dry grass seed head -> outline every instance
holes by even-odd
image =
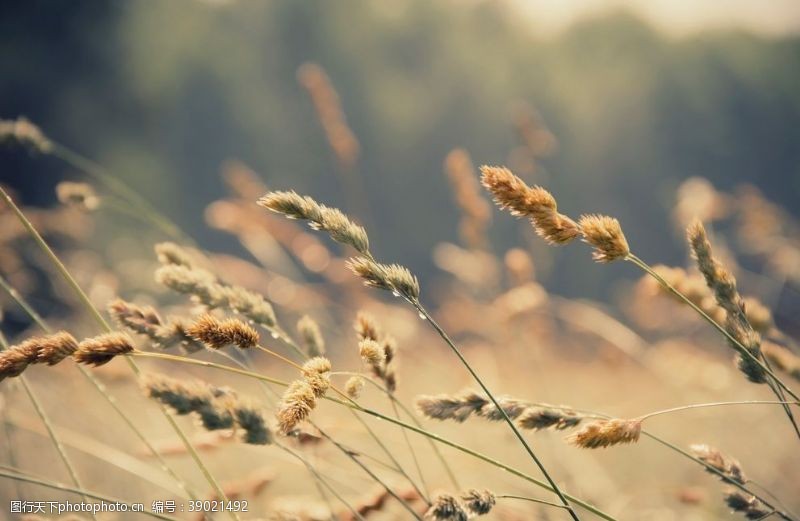
[[[301,341],[309,356],[318,356],[325,353],[325,343],[319,325],[309,315],[305,315],[298,320],[297,328]]]
[[[236,319],[230,319],[220,320],[209,314],[205,314],[186,329],[187,333],[193,338],[203,343],[211,349],[220,349],[229,345],[233,345],[243,349],[247,349],[257,346],[260,340],[258,332],[246,323]]]
[[[489,166],[483,165],[481,169],[482,175],[482,183],[493,195],[495,202],[503,209],[509,210],[514,216],[530,218],[536,233],[551,244],[566,244],[581,234],[579,227],[569,216],[558,213],[555,198],[544,188],[537,186],[531,187],[505,167]]]
[[[313,387],[305,380],[296,380],[291,383],[284,394],[276,414],[280,431],[282,434],[286,435],[290,432],[309,416],[311,412],[316,406],[317,397]]]
[[[420,291],[418,280],[407,268],[396,264],[380,264],[364,257],[358,257],[347,260],[347,267],[364,281],[365,285],[393,292],[398,296],[402,295],[409,300],[414,301],[418,300]]]
[[[578,447],[594,449],[595,448],[603,448],[614,445],[628,443],[634,443],[638,441],[641,433],[641,420],[637,419],[611,419],[609,420],[599,420],[589,424],[576,433],[568,437],[567,441]]]
[[[468,521],[469,515],[464,506],[456,497],[448,494],[440,494],[433,500],[433,504],[425,514],[425,517],[433,521]]]
[[[365,385],[365,381],[363,377],[357,376],[353,376],[347,380],[344,387],[347,394],[350,398],[355,399],[359,398],[362,391]]]
[[[539,407],[529,407],[524,410],[517,419],[517,423],[521,428],[531,430],[542,430],[552,428],[559,430],[564,430],[576,427],[580,424],[583,418],[573,411],[563,409],[559,409]]]
[[[120,326],[136,333],[144,335],[156,341],[163,331],[163,322],[155,309],[150,306],[140,306],[120,299],[116,299],[109,303],[107,308],[109,313]]]
[[[490,512],[496,503],[496,497],[494,493],[488,490],[481,490],[471,489],[461,494],[461,499],[470,513],[477,516],[484,515]]]
[[[581,216],[578,225],[585,241],[594,247],[593,259],[602,263],[606,263],[625,258],[630,254],[630,249],[617,219],[603,215],[591,214]]]
[[[78,343],[72,335],[64,331],[60,331],[54,334],[30,338],[17,345],[8,348],[0,353],[0,381],[6,378],[20,376],[29,364],[45,363],[49,365],[54,365],[73,354],[78,348]]]
[[[374,340],[368,339],[364,339],[359,342],[359,353],[363,361],[370,366],[381,366],[385,361],[385,352],[379,343]]]
[[[734,481],[741,484],[745,484],[747,480],[740,464],[736,459],[725,456],[717,449],[708,445],[702,444],[697,444],[690,447],[691,452],[699,459],[709,466],[715,469],[725,476],[726,480]]]
[[[76,362],[96,366],[101,366],[111,361],[114,357],[135,351],[131,338],[127,334],[119,332],[113,332],[84,340],[79,343],[78,348],[73,354],[73,358]]]
[[[381,328],[374,316],[364,311],[359,311],[354,324],[354,328],[360,340],[369,339],[377,342],[382,336]]]

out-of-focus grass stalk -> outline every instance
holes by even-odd
[[[34,391],[32,389],[24,373],[20,378],[21,383],[33,406],[36,413],[40,418],[46,429],[51,440],[66,468],[72,481],[79,489],[83,489],[84,486],[76,471],[74,466],[53,426],[51,421]],[[4,335],[0,334],[0,350],[5,351],[9,346],[7,341]],[[89,497],[84,495],[84,502],[89,503]],[[97,520],[96,514],[91,512],[92,519]]]
[[[49,258],[64,279],[103,331],[111,333],[112,329],[58,257],[44,240],[32,224],[3,188],[0,186],[0,194],[37,244]],[[185,446],[188,452],[221,500],[227,501],[227,496],[221,486],[209,471],[183,430],[177,423],[173,416],[161,405],[161,410],[170,425]],[[129,366],[136,376],[140,378],[141,372],[134,359],[126,358]],[[229,511],[230,518],[239,521],[237,512]]]
[[[95,388],[152,454],[157,460],[164,471],[168,473],[180,488],[185,491],[191,499],[196,500],[197,496],[188,486],[186,482],[170,467],[161,455],[135,423],[129,415],[124,411],[115,398],[101,382],[88,370],[81,365],[77,365],[80,372]],[[11,297],[28,315],[40,329],[49,334],[54,331],[45,320],[16,289],[12,286],[0,274],[0,287],[8,293]]]

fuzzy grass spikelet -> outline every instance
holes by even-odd
[[[405,267],[395,264],[381,264],[364,257],[358,257],[347,260],[347,267],[364,281],[365,285],[372,287],[389,291],[413,301],[418,300],[420,291],[417,278]]]
[[[624,259],[630,254],[630,249],[617,219],[603,215],[591,214],[582,216],[578,223],[584,241],[590,244],[594,249],[592,256],[594,260],[603,263]]]
[[[509,210],[513,215],[530,219],[537,234],[542,237],[550,244],[566,244],[580,235],[579,226],[569,217],[558,212],[555,198],[546,190],[538,186],[531,187],[505,167],[483,165],[481,169],[482,176],[481,181],[484,187],[491,192],[497,205],[502,209]]]
[[[463,504],[454,496],[447,494],[440,494],[433,500],[433,504],[425,514],[426,519],[433,521],[467,521],[469,518],[469,514]]]
[[[54,365],[73,354],[78,348],[78,343],[72,335],[63,330],[55,334],[30,338],[17,345],[8,348],[0,353],[0,381],[6,378],[18,376],[24,372],[28,365],[43,363],[50,365]]]
[[[637,419],[613,419],[607,420],[603,419],[590,423],[574,434],[568,437],[567,441],[578,447],[594,449],[595,448],[603,448],[619,444],[634,443],[638,441],[641,433],[641,420]]]
[[[127,334],[118,332],[113,332],[86,339],[80,342],[77,350],[72,354],[73,358],[76,362],[96,366],[100,366],[109,362],[117,356],[129,353],[135,350],[131,339]]]
[[[771,513],[758,499],[753,496],[744,493],[738,490],[731,490],[726,493],[724,497],[725,501],[729,508],[735,512],[743,514],[747,520],[758,520],[763,519]]]
[[[470,489],[470,490],[463,492],[460,496],[467,510],[472,514],[478,516],[487,514],[492,510],[496,503],[496,497],[494,493],[488,490],[484,490]]]
[[[312,410],[316,407],[317,397],[313,387],[305,380],[296,380],[291,383],[283,395],[276,414],[280,432],[286,436],[292,431],[303,421],[308,418]]]
[[[725,456],[717,449],[708,445],[702,444],[697,444],[690,447],[691,452],[699,459],[716,470],[724,476],[723,481],[729,481],[738,483],[744,485],[748,481],[739,462],[735,459]]]
[[[325,354],[325,343],[319,325],[309,315],[304,315],[298,320],[297,327],[301,342],[306,351],[309,356],[319,356]]]
[[[187,328],[186,332],[193,338],[212,349],[220,349],[229,345],[233,345],[242,349],[247,349],[257,346],[260,340],[258,332],[253,328],[240,320],[232,318],[221,320],[209,314],[205,314]]]
[[[344,388],[346,393],[351,399],[355,399],[359,398],[363,389],[365,385],[365,381],[363,377],[357,376],[353,376],[346,381]]]

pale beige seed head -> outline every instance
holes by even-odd
[[[374,340],[368,339],[364,339],[359,342],[359,353],[363,361],[367,364],[373,366],[381,366],[385,361],[385,353],[380,344]]]
[[[163,265],[170,265],[183,266],[187,268],[193,268],[195,263],[191,254],[183,247],[173,242],[163,242],[155,245],[154,249],[156,253],[158,261]]]
[[[482,165],[480,169],[481,173],[481,182],[486,189],[491,192],[496,203],[500,208],[511,211],[512,215],[523,217],[532,217],[534,213],[542,211],[543,207],[556,210],[556,201],[551,195],[548,199],[545,192],[539,192],[532,198],[531,188],[521,179],[512,173],[508,168],[497,166]]]
[[[60,203],[84,211],[92,211],[97,209],[100,203],[100,199],[97,195],[92,186],[86,183],[64,181],[56,184],[56,194]]]
[[[257,201],[257,204],[274,212],[282,214],[292,219],[309,220],[320,220],[321,210],[317,202],[309,197],[302,196],[293,191],[274,191],[266,194]]]
[[[603,215],[590,214],[582,216],[578,224],[585,241],[594,247],[593,257],[596,261],[604,263],[626,258],[630,253],[628,244],[617,219]]]
[[[481,414],[481,409],[489,403],[489,400],[475,392],[470,390],[466,390],[454,396],[445,394],[435,395],[426,395],[418,396],[415,401],[415,405],[419,413],[429,418],[439,420],[451,420],[461,423],[468,419],[473,414],[477,415]]]
[[[220,307],[227,305],[229,298],[225,288],[219,284],[213,274],[207,271],[199,269],[192,269],[178,265],[164,265],[155,271],[155,281],[178,293],[190,295],[197,299],[200,303],[213,308]]]
[[[243,315],[255,323],[271,328],[276,326],[277,320],[272,305],[261,295],[238,286],[226,286],[224,289],[224,294],[227,301],[227,306],[234,311]]]
[[[345,391],[350,398],[355,399],[359,398],[362,391],[365,385],[365,381],[363,377],[357,376],[353,376],[346,381],[345,386]]]
[[[193,338],[203,343],[211,349],[219,349],[231,345],[244,349],[255,347],[259,342],[259,334],[253,327],[237,319],[228,319],[220,320],[209,314],[204,314],[192,324],[186,328],[186,332]]]
[[[305,315],[298,320],[297,329],[303,346],[309,356],[318,356],[325,353],[325,343],[319,325],[309,315]]]
[[[280,403],[276,414],[280,432],[285,435],[289,434],[292,431],[303,421],[308,418],[311,412],[316,406],[317,397],[313,388],[306,380],[298,380],[292,382],[285,392]]]
[[[78,348],[73,354],[73,358],[76,362],[96,366],[103,365],[111,361],[114,357],[134,351],[132,340],[128,335],[120,332],[113,332],[80,341]]]
[[[641,420],[637,419],[613,419],[609,420],[599,420],[589,424],[576,433],[568,437],[567,441],[578,447],[585,448],[602,448],[614,445],[628,443],[634,443],[638,441],[641,433]]]

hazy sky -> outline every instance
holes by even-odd
[[[736,27],[767,34],[787,34],[800,32],[800,0],[512,0],[525,12],[539,29],[550,32],[559,30],[567,26],[576,19],[585,15],[622,7],[629,8],[671,34],[680,35],[710,28],[727,28]]]

